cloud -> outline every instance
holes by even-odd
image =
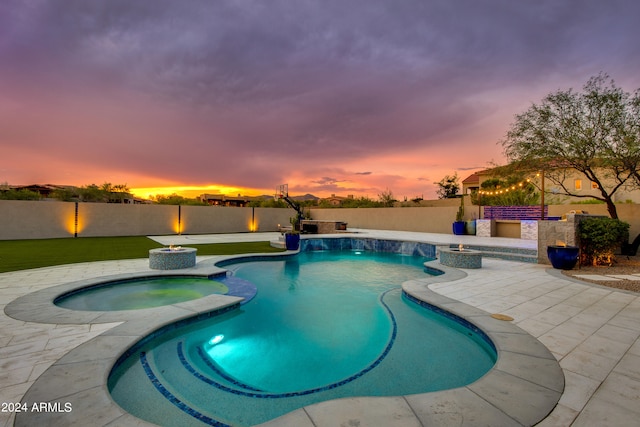
[[[317,180],[311,181],[312,183],[322,185],[334,185],[343,181],[334,178],[328,177],[323,177]]]
[[[119,175],[135,169],[136,175],[163,180],[168,176],[183,183],[217,183],[248,187],[289,181],[293,177],[318,186],[345,185],[345,180],[368,177],[389,179],[388,185],[401,185],[408,168],[401,165],[384,174],[370,164],[380,158],[403,155],[414,161],[419,151],[448,149],[447,155],[428,155],[423,162],[451,170],[473,170],[460,164],[454,152],[478,150],[478,145],[493,145],[517,111],[559,87],[581,87],[589,76],[603,70],[634,88],[640,86],[636,71],[640,67],[639,28],[635,21],[640,3],[618,0],[608,3],[570,1],[534,3],[491,1],[426,2],[409,0],[397,3],[384,0],[272,1],[156,1],[28,2],[7,0],[0,7],[0,150],[21,146],[24,154],[0,160],[0,170],[10,169],[5,162],[29,168],[26,153],[46,150],[53,163]],[[317,168],[340,167],[346,174],[317,179]],[[381,182],[349,182],[368,192]],[[416,182],[418,173],[405,181]],[[430,176],[442,173],[429,169]]]

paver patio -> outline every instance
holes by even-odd
[[[502,313],[514,318],[513,322],[542,342],[559,361],[565,375],[565,389],[558,406],[539,426],[640,426],[640,295],[633,293],[572,280],[547,266],[485,258],[482,269],[466,270],[467,276],[455,281],[431,284],[429,288],[436,292],[491,313]],[[5,315],[3,310],[0,323],[0,403],[17,403],[38,377],[50,366],[70,350],[118,324],[56,325],[17,321]],[[149,270],[148,259],[76,264],[0,274],[0,306],[4,307],[18,297],[51,286],[92,277]],[[481,239],[474,236],[455,236],[368,230],[361,231],[375,237],[417,240],[438,243],[464,243],[518,245],[528,243],[504,239]],[[317,413],[313,415],[320,425],[330,424],[338,415]],[[14,415],[10,412],[0,412],[0,426],[13,426]]]

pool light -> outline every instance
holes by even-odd
[[[212,346],[217,344],[221,342],[224,338],[224,335],[220,334],[215,336],[208,341],[208,344]]]

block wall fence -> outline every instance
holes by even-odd
[[[237,233],[256,231],[278,231],[280,225],[289,225],[289,218],[296,215],[294,209],[158,205],[142,205],[40,201],[24,201],[0,200],[0,240],[12,240],[54,238],[80,237],[153,235],[188,234]],[[455,218],[459,203],[449,203],[442,206],[416,207],[333,209],[310,209],[312,219],[347,222],[349,228],[377,229],[452,234],[451,225]],[[640,204],[621,204],[617,206],[620,219],[629,223],[632,238],[640,234]],[[608,216],[605,205],[549,205],[548,216],[559,217],[573,210],[582,210],[591,214]],[[465,219],[481,218],[483,209],[465,202]],[[497,237],[520,237],[501,234],[499,226]]]
[[[0,240],[12,240],[77,237],[163,235],[179,234],[238,233],[256,231],[278,231],[278,225],[289,225],[289,218],[296,213],[290,209],[220,207],[206,206],[144,205],[39,201],[8,201],[0,200]]]

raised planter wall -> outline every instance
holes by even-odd
[[[533,206],[484,206],[484,219],[511,220],[537,220],[541,219],[541,208],[538,204]],[[544,205],[545,218],[549,218],[549,207]]]

